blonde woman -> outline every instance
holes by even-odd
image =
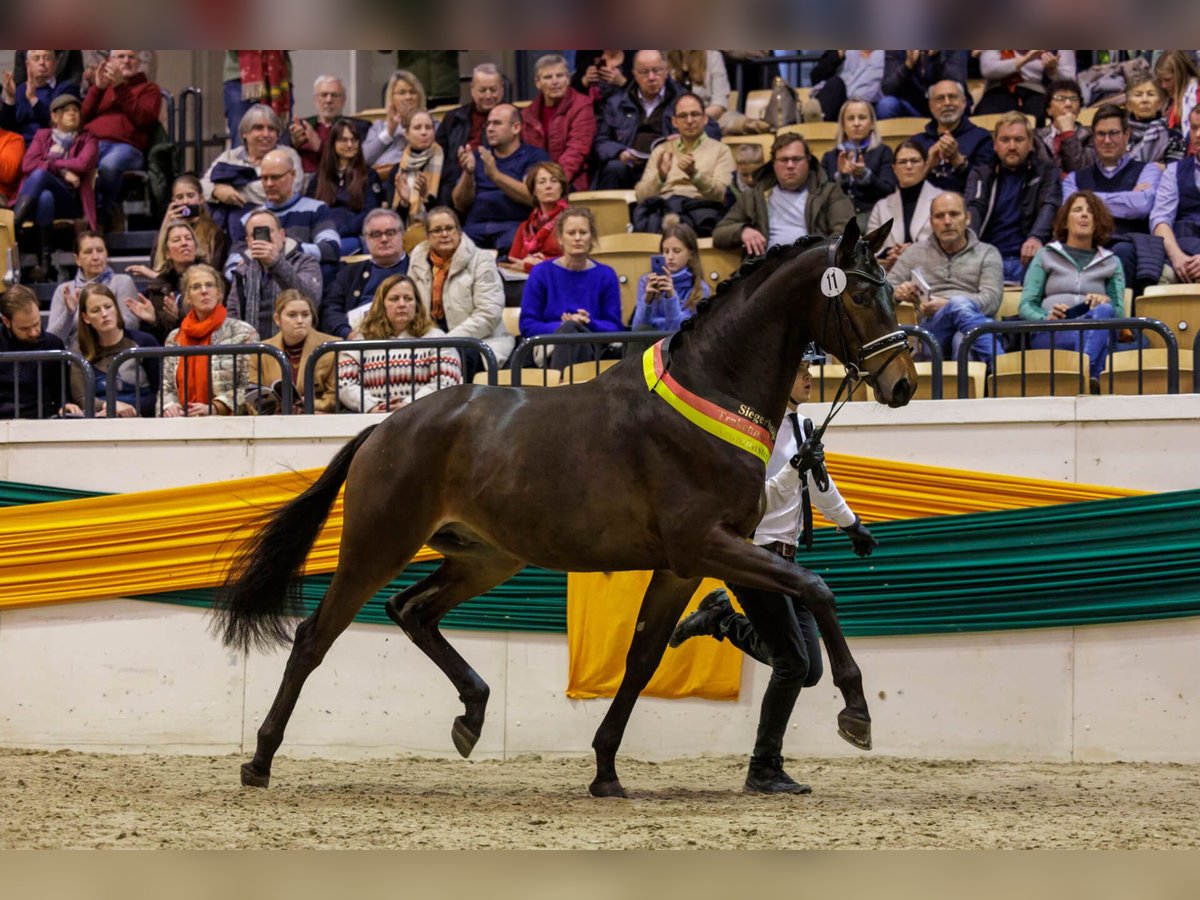
[[[385,92],[386,101],[384,117],[373,122],[363,143],[362,150],[368,164],[374,167],[382,180],[386,180],[398,162],[407,144],[407,131],[414,112],[427,108],[427,100],[425,88],[417,76],[406,70],[398,70],[389,79]]]
[[[852,97],[843,104],[839,113],[835,147],[823,154],[822,165],[830,179],[839,185],[853,202],[860,226],[864,226],[873,206],[896,189],[896,178],[892,168],[894,155],[889,146],[881,141],[876,125],[875,111],[871,103],[860,97]]]

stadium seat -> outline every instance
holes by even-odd
[[[992,133],[996,125],[1002,116],[1007,115],[1007,113],[995,113],[978,116],[970,116],[970,121],[974,124]],[[1029,123],[1030,127],[1036,127],[1036,121],[1034,117],[1026,114],[1025,117]]]
[[[986,376],[986,363],[971,360],[968,364],[968,390],[967,399],[975,399],[983,396]],[[913,400],[927,400],[932,398],[932,363],[928,361],[917,361],[915,364],[918,375],[918,385]],[[956,361],[944,361],[942,367],[943,399],[953,399],[958,397],[957,376],[958,370]]]
[[[502,313],[502,317],[504,325],[509,334],[516,336],[520,336],[519,323],[520,315],[521,311],[520,307],[505,307]]]
[[[924,130],[928,120],[915,117],[898,117],[894,118],[877,120],[877,129],[883,142],[895,151],[901,142]]]
[[[1094,119],[1098,107],[1089,107],[1081,110],[1077,118],[1077,124],[1085,127],[1090,128]]]
[[[1088,375],[1089,363],[1087,356],[1074,351],[1059,349],[1038,349],[1003,354],[995,359],[995,377],[987,379],[988,389],[993,397],[1033,397],[1050,396],[1069,397],[1089,393]],[[1024,392],[1022,392],[1022,366],[1024,366]],[[1050,383],[1053,376],[1053,391]]]
[[[798,133],[804,137],[812,156],[819,162],[825,153],[834,147],[836,140],[837,122],[809,122],[781,127],[777,134]]]
[[[11,284],[15,283],[19,272],[13,270],[20,267],[17,249],[17,239],[12,209],[0,209],[0,270],[3,274],[0,278],[0,293],[5,292]]]
[[[711,291],[715,291],[716,287],[723,281],[730,277],[740,266],[743,260],[743,252],[739,249],[730,250],[714,248],[711,237],[698,239],[703,276]]]
[[[772,91],[769,89],[747,91],[744,112],[747,117],[757,119],[761,119],[771,98]]]
[[[385,118],[387,113],[386,108],[376,108],[360,110],[350,114],[349,117],[371,123],[379,119]]]
[[[628,232],[630,225],[630,209],[635,200],[635,192],[631,190],[602,190],[577,192],[569,194],[568,201],[571,205],[585,207],[591,210],[596,220],[598,236],[621,234]]]
[[[558,370],[528,367],[521,369],[521,387],[542,386],[553,387],[560,383],[562,375]],[[512,386],[512,370],[506,367],[498,370],[497,375],[497,385],[502,386]],[[488,384],[488,373],[484,371],[476,374],[473,379],[474,384]]]
[[[1192,349],[1200,323],[1200,284],[1174,284],[1170,285],[1154,285],[1147,288],[1135,304],[1137,316],[1158,319],[1168,326],[1174,334],[1181,349]],[[1161,337],[1152,332],[1147,332],[1151,347],[1163,347],[1164,343]]]
[[[823,365],[817,365],[812,367],[813,388],[811,402],[819,402],[828,403],[832,402],[845,375],[845,367],[836,363],[827,363]],[[864,383],[860,383],[852,394],[851,400],[855,402],[873,400],[874,396],[872,389]]]
[[[599,247],[592,255],[593,259],[612,267],[617,273],[620,284],[622,307],[622,322],[627,323],[631,320],[636,301],[636,289],[639,278],[650,270],[650,256],[659,252],[661,237],[655,234],[632,232],[599,237]]]
[[[603,360],[577,363],[563,370],[560,385],[578,384],[593,379],[622,360],[607,359]]]
[[[1167,394],[1167,352],[1165,348],[1148,348],[1141,351],[1129,350],[1110,354],[1105,372],[1099,378],[1101,393],[1118,395]],[[1193,350],[1179,349],[1179,390],[1183,393],[1191,393],[1193,378]],[[1139,355],[1141,359],[1141,382],[1139,391]],[[1110,372],[1112,381],[1110,387]]]
[[[973,78],[967,80],[967,85],[968,93],[971,98],[973,106],[977,106],[982,97],[986,87],[986,79],[980,78]]]

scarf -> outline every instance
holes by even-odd
[[[440,186],[440,180],[444,159],[444,150],[436,142],[424,151],[415,151],[411,145],[405,147],[398,165],[401,172],[414,178],[419,174],[424,173],[426,177],[426,195],[438,196]],[[410,222],[417,217],[427,198],[418,196],[416,191],[410,191],[409,212]]]
[[[518,231],[519,247],[514,245],[515,254],[510,252],[510,256],[515,256],[522,259],[541,250],[550,234],[554,232],[559,217],[569,204],[565,198],[561,198],[548,213],[543,212],[539,206],[535,208],[523,228]]]
[[[76,139],[78,132],[66,132],[56,129],[52,129],[52,144],[48,152],[52,155],[65,157]]]
[[[243,100],[265,101],[279,116],[290,117],[291,98],[288,76],[287,51],[269,50],[265,51],[237,51]]]
[[[189,356],[183,358],[177,372],[177,386],[181,404],[186,411],[191,402],[209,404],[211,389],[209,377],[208,359],[203,356]],[[194,310],[190,310],[180,323],[177,339],[180,346],[201,346],[209,344],[213,333],[226,321],[227,311],[223,305],[218,305],[204,321],[196,319]],[[185,383],[187,392],[185,396]]]
[[[440,322],[445,320],[443,301],[443,290],[449,271],[453,255],[446,258],[441,257],[431,246],[429,252],[429,260],[433,269],[431,293],[431,314],[434,320]]]

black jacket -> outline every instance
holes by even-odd
[[[59,362],[28,362],[14,365],[0,361],[0,419],[53,417],[69,398],[65,393],[66,386],[61,378],[63,367]],[[55,350],[65,349],[62,340],[53,334],[43,331],[38,340],[30,344],[18,342],[4,325],[0,325],[0,354],[7,352]],[[41,374],[41,402],[39,406],[39,369]]]
[[[325,292],[320,305],[319,327],[322,332],[344,338],[349,334],[348,312],[368,302],[373,298],[364,295],[364,288],[373,273],[375,266],[371,259],[367,259],[343,266],[336,277]],[[407,273],[409,258],[406,254],[398,266],[398,274]]]
[[[1054,218],[1062,199],[1061,179],[1058,167],[1037,157],[1032,152],[1023,166],[1024,174],[1020,206],[1020,229],[1025,237],[1036,237],[1044,244],[1050,242]],[[996,178],[1000,169],[999,160],[981,164],[972,169],[968,176],[965,195],[971,228],[981,238],[994,211]]]

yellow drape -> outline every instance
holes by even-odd
[[[40,603],[94,600],[214,586],[221,584],[227,566],[262,512],[280,506],[304,490],[322,472],[321,468],[186,487],[22,506],[0,509],[0,609],[35,605]],[[306,573],[325,573],[335,570],[342,525],[342,504],[339,496],[305,566]],[[416,559],[439,558],[434,551],[424,548]]]
[[[829,470],[847,504],[867,522],[1034,507],[1134,495],[1144,492],[997,475],[828,453]],[[569,697],[613,697],[624,673],[625,659],[649,573],[595,574],[570,574],[568,588]],[[699,696],[714,699],[735,699],[740,686],[742,654],[724,642],[691,639],[676,650],[669,649],[645,693],[665,697]],[[689,603],[688,612],[693,611],[700,598],[719,582],[708,582]]]

